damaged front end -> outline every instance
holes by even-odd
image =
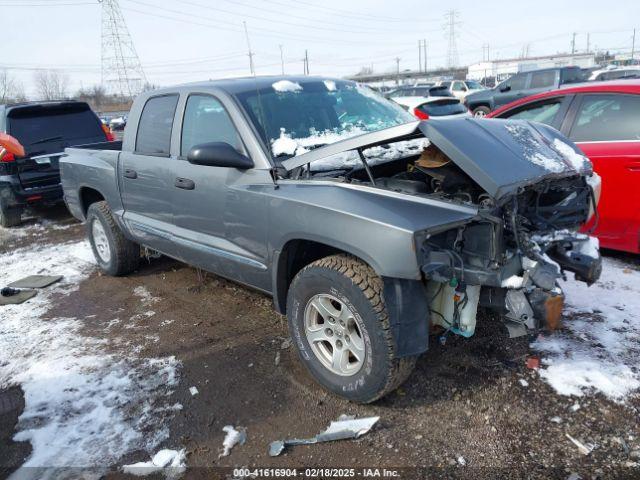
[[[414,233],[418,261],[427,289],[431,325],[439,325],[449,332],[469,337],[475,333],[478,306],[493,309],[502,315],[511,336],[520,336],[542,328],[555,329],[559,327],[565,297],[559,284],[567,272],[574,272],[576,280],[592,284],[600,277],[601,263],[597,240],[578,231],[596,214],[601,180],[592,170],[591,164],[569,140],[550,127],[523,121],[455,119],[404,125],[343,141],[283,162],[287,169],[304,169],[307,178],[316,178],[310,163],[344,151],[356,150],[364,164],[361,170],[319,172],[317,178],[334,177],[336,181],[378,188],[404,195],[419,196],[451,206],[452,211],[461,206],[474,208],[477,214],[464,220],[447,222]],[[379,160],[373,147],[393,150],[388,144],[425,137],[429,141],[422,149],[390,161]]]
[[[601,262],[596,239],[575,230],[564,229],[548,233],[543,230],[530,230],[532,222],[519,210],[514,214],[514,205],[501,210],[502,215],[482,214],[483,218],[436,233],[420,234],[417,239],[430,302],[432,324],[441,325],[445,330],[468,337],[475,333],[477,307],[481,306],[495,310],[502,315],[511,337],[519,336],[542,328],[555,329],[559,327],[564,301],[564,295],[558,283],[566,271],[573,272],[577,279],[591,284],[597,280],[601,271]],[[579,214],[583,208],[576,208],[576,218],[587,219]]]

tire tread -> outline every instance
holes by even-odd
[[[359,288],[370,303],[377,316],[378,323],[387,344],[387,368],[388,374],[385,386],[372,397],[367,399],[362,403],[371,403],[383,397],[397,388],[406,380],[413,370],[417,359],[415,356],[398,358],[395,354],[395,343],[391,329],[390,320],[385,306],[383,294],[383,281],[370,266],[354,256],[346,254],[337,254],[320,259],[305,266],[298,275],[306,270],[313,268],[323,268],[341,273],[348,278]]]

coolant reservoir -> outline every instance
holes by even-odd
[[[469,337],[474,334],[476,325],[477,308],[479,300],[480,290],[480,285],[467,285],[466,290],[467,300],[464,308],[459,307],[459,318],[457,324],[454,324],[455,289],[448,284],[430,281],[427,286],[428,297],[433,299],[430,306],[431,312],[431,322],[462,336]],[[459,302],[460,307],[464,302]]]

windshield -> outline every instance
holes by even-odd
[[[348,81],[314,80],[297,83],[287,80],[279,80],[267,88],[239,93],[237,97],[266,141],[271,147],[273,157],[282,160],[295,155],[303,154],[311,149],[350,137],[414,121],[414,117],[395,104],[366,87]]]

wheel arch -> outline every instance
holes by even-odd
[[[346,254],[354,256],[371,267],[378,274],[382,276],[381,268],[372,258],[357,249],[324,240],[314,240],[303,238],[295,238],[287,241],[280,249],[275,252],[273,262],[272,283],[273,298],[276,311],[281,314],[286,314],[287,296],[290,284],[297,273],[308,264],[325,257],[336,254]]]
[[[88,209],[90,205],[97,202],[106,200],[105,196],[98,190],[92,187],[84,186],[79,189],[78,195],[80,206],[81,211],[84,218],[86,219]]]

